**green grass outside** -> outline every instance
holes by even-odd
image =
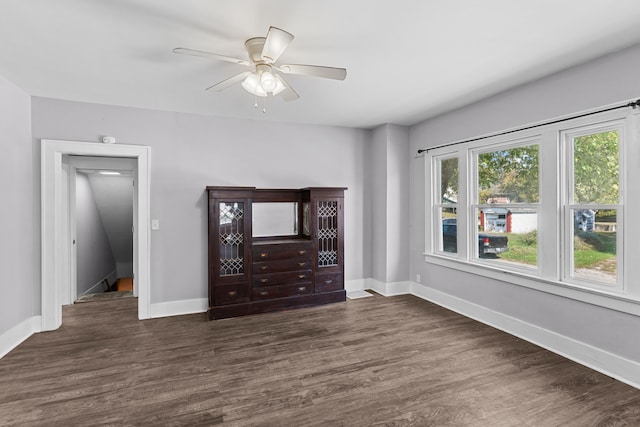
[[[531,265],[537,265],[537,245],[535,241],[535,233],[517,234],[511,233],[507,233],[509,250],[499,255],[500,259]]]
[[[616,255],[616,233],[606,232],[596,232],[586,233],[576,234],[574,245],[574,264],[575,268],[582,268],[591,269],[597,266],[600,270],[615,273],[616,267],[615,259]],[[536,265],[537,261],[537,246],[534,233],[519,234],[507,233],[509,241],[509,251],[499,255],[499,258],[510,261],[530,265]]]
[[[574,264],[575,268],[593,268],[597,266],[604,271],[615,273],[616,269],[616,233],[608,232],[582,232],[575,235],[574,240]]]

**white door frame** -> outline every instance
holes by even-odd
[[[41,229],[42,246],[41,250],[42,331],[55,330],[62,325],[62,304],[68,300],[71,271],[71,236],[69,224],[69,167],[63,167],[62,156],[69,155],[107,157],[127,157],[137,160],[137,167],[134,176],[136,183],[137,218],[134,224],[134,268],[138,294],[138,319],[150,319],[150,147],[133,145],[107,144],[73,141],[48,140],[42,139],[41,144]]]

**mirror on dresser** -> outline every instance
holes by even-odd
[[[298,235],[298,219],[299,215],[297,202],[254,202],[252,205],[252,237],[265,237],[294,236]]]

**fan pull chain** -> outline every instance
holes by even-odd
[[[266,104],[266,98],[268,97],[260,97],[263,99],[262,112],[266,114],[267,113]],[[256,95],[254,98],[254,108],[258,108],[259,106],[258,100],[258,96]]]

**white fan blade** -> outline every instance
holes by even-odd
[[[186,48],[179,47],[174,49],[173,48],[173,52],[179,54],[183,54],[202,57],[221,60],[225,61],[239,64],[244,65],[251,65],[248,61],[240,59],[203,51],[190,49]]]
[[[244,80],[252,72],[248,71],[245,71],[213,85],[204,90],[212,90],[216,92],[219,92],[231,86]]]
[[[310,76],[340,80],[344,80],[348,71],[344,68],[329,67],[312,65],[290,64],[285,65],[281,65],[275,68],[284,73]]]
[[[294,38],[292,34],[273,26],[269,28],[268,32],[261,55],[264,60],[272,64],[275,63]]]
[[[284,85],[286,89],[282,91],[279,95],[281,95],[284,100],[284,101],[288,102],[296,100],[300,97],[297,93],[285,79],[279,75],[275,74],[274,73],[275,78],[279,80]]]

